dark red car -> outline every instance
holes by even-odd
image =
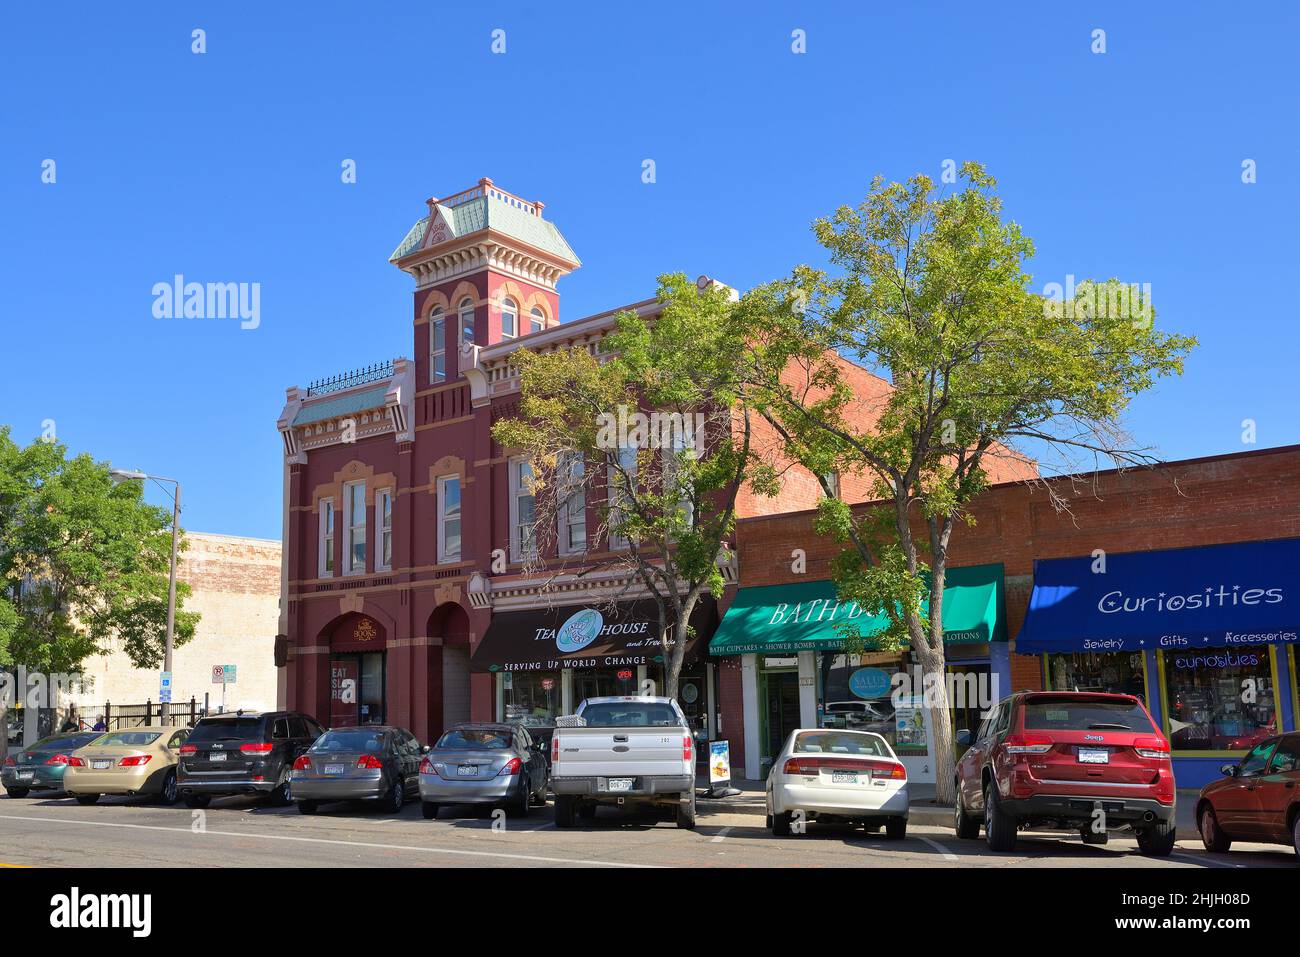
[[[1233,840],[1291,845],[1300,857],[1300,731],[1267,739],[1254,747],[1237,764],[1225,764],[1222,769],[1225,777],[1203,787],[1197,799],[1196,820],[1205,848],[1213,852],[1228,852]]]
[[[1003,700],[990,711],[957,767],[955,825],[958,838],[977,839],[982,822],[991,850],[1012,851],[1020,829],[1072,830],[1090,844],[1106,843],[1109,830],[1127,830],[1135,835],[1142,854],[1168,856],[1175,844],[1175,786],[1168,743],[1139,699],[1131,695],[1079,692],[1021,692]]]

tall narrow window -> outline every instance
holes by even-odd
[[[459,476],[448,476],[437,479],[438,506],[439,510],[438,535],[438,559],[440,563],[459,561],[461,556],[461,488]]]
[[[513,299],[504,298],[501,305],[501,334],[503,339],[514,338],[518,337],[518,308]]]
[[[513,561],[522,561],[536,554],[536,531],[535,498],[531,488],[533,472],[530,463],[524,459],[513,459],[510,463],[511,517],[511,557]]]
[[[619,531],[625,527],[629,517],[627,509],[632,500],[632,492],[635,487],[637,468],[637,449],[633,447],[620,447],[618,451],[618,466],[611,462],[608,468],[607,485],[610,512],[609,521],[610,532],[609,543],[611,549],[625,549],[629,547],[629,539]]]
[[[319,544],[318,569],[320,577],[328,577],[333,575],[334,571],[335,512],[333,499],[321,499],[319,503]]]
[[[585,465],[583,457],[575,453],[561,454],[557,468],[557,494],[562,497],[559,512],[559,550],[561,554],[570,554],[585,551],[587,544],[585,491],[583,484]]]
[[[542,331],[545,327],[545,316],[540,307],[534,307],[530,313],[530,332],[534,333]]]
[[[462,344],[475,342],[475,312],[473,300],[467,298],[461,301],[459,308],[460,340]]]
[[[378,492],[375,499],[377,533],[375,569],[391,570],[392,565],[392,492],[388,488]]]
[[[347,547],[346,570],[348,574],[364,573],[366,560],[366,515],[365,482],[347,483],[344,487],[345,506],[347,518]]]
[[[430,314],[429,328],[430,370],[430,381],[432,385],[446,380],[446,321],[442,307],[436,307]]]
[[[826,494],[825,490],[828,486],[830,490],[829,496],[836,499],[840,498],[840,476],[838,472],[832,471],[823,474],[826,484],[822,490],[824,495]]]
[[[694,506],[690,496],[692,489],[689,476],[683,474],[683,470],[696,453],[696,437],[692,428],[673,428],[670,441],[663,448],[663,478],[665,491],[672,489],[679,493],[679,510],[686,525],[692,528],[694,523]],[[690,422],[685,416],[684,421]]]

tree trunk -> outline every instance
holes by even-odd
[[[923,690],[925,708],[934,735],[931,745],[934,763],[937,801],[942,804],[953,804],[956,796],[955,784],[956,766],[955,747],[946,677],[946,657],[941,643],[937,650],[927,647],[916,648],[925,676]]]

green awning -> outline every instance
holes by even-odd
[[[889,622],[885,615],[867,615],[856,602],[839,602],[831,580],[811,581],[740,589],[709,644],[712,655],[765,654],[786,654],[802,651],[839,651],[844,646],[836,625],[850,621],[866,636],[883,631]],[[948,568],[944,592],[945,643],[980,643],[1006,640],[1003,594],[1003,568],[1001,564]]]

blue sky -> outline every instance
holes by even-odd
[[[998,177],[1007,212],[1036,240],[1035,288],[1071,274],[1150,283],[1160,325],[1201,338],[1184,375],[1136,401],[1127,425],[1170,459],[1244,450],[1242,419],[1257,422],[1257,448],[1300,442],[1296,363],[1300,330],[1291,299],[1300,193],[1294,5],[1201,8],[1169,4],[789,4],[380,4],[76,4],[66,12],[8,3],[0,14],[0,205],[6,236],[0,270],[4,333],[0,420],[28,441],[53,419],[61,442],[117,464],[182,480],[189,529],[279,538],[281,444],[274,425],[287,386],[411,352],[411,281],[386,260],[431,195],[449,195],[484,177],[545,206],[585,264],[561,284],[562,318],[573,319],[651,295],[658,272],[708,273],[742,289],[823,258],[807,227],[813,218],[864,195],[872,175],[939,174],[944,159],[979,159]],[[242,331],[236,321],[155,320],[151,288],[178,273],[196,281],[261,283],[261,326]],[[1241,183],[1242,160],[1256,160],[1258,183]],[[340,182],[343,160],[357,161],[357,184]],[[207,53],[191,53],[193,29],[206,30]],[[807,53],[792,53],[792,30],[806,30]],[[1106,53],[1091,53],[1092,30],[1106,30]],[[44,159],[56,160],[56,183],[40,182]],[[657,183],[640,181],[645,158],[656,161]],[[490,50],[495,28],[505,29],[506,54]]]

